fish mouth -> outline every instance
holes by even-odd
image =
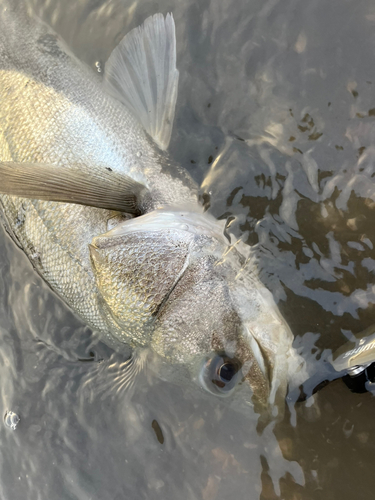
[[[267,357],[265,352],[260,343],[246,326],[243,326],[243,333],[238,340],[236,347],[232,355],[234,361],[239,364],[238,375],[236,381],[228,395],[235,394],[235,392],[242,393],[245,398],[250,400],[252,405],[257,412],[262,413],[270,407],[272,396],[272,368]],[[205,383],[205,388],[212,392],[209,387]]]
[[[268,407],[270,403],[272,371],[264,351],[258,340],[249,332],[248,343],[250,352],[252,353],[252,357],[247,359],[244,363],[244,367],[247,366],[247,372],[243,380],[245,382],[249,385],[253,395],[252,400],[255,407],[260,406],[263,408]]]

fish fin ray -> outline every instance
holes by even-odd
[[[113,398],[114,395],[118,396],[131,398],[134,390],[135,383],[141,372],[145,371],[146,363],[148,355],[148,349],[135,349],[130,358],[124,361],[119,361],[119,355],[115,352],[110,359],[99,364],[95,370],[88,375],[82,386],[84,393],[89,395],[90,400],[98,398],[103,401],[109,398]]]
[[[145,20],[142,26],[136,28],[126,35],[117,47],[112,52],[105,66],[104,79],[105,90],[128,107],[139,120],[147,132],[162,150],[166,150],[169,144],[173,125],[177,95],[179,73],[176,67],[176,47],[175,26],[172,14],[167,14],[166,18],[161,14],[156,14]]]
[[[0,193],[27,198],[78,204],[129,213],[139,216],[142,212],[142,202],[147,195],[148,191],[146,187],[127,176],[103,168],[103,172],[87,174],[77,168],[62,168],[56,165],[49,164],[6,162],[0,162]]]

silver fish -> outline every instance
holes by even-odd
[[[289,374],[300,362],[292,348],[292,334],[279,312],[270,293],[258,279],[247,247],[235,241],[230,243],[225,233],[225,225],[204,211],[198,200],[198,188],[188,174],[171,160],[166,152],[170,140],[177,96],[176,42],[173,16],[156,14],[128,34],[114,50],[106,64],[103,78],[78,60],[56,34],[39,20],[29,16],[23,8],[2,3],[0,20],[0,158],[0,200],[6,227],[37,270],[59,296],[93,328],[101,332],[106,342],[117,347],[128,344],[137,352],[147,348],[159,361],[160,372],[174,381],[192,385],[199,392],[232,398],[233,405],[262,412],[283,407]]]

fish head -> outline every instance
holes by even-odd
[[[149,214],[124,222],[104,235],[94,238],[91,247],[91,258],[105,316],[111,333],[118,339],[134,346],[150,346],[160,361],[158,365],[161,376],[173,381],[193,385],[198,391],[231,401],[234,407],[254,408],[258,414],[276,407],[283,407],[288,375],[288,359],[291,348],[292,334],[277,309],[271,294],[251,271],[247,271],[246,258],[224,235],[224,223],[206,214],[166,210],[158,210]]]

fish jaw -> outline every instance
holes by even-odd
[[[286,391],[288,367],[288,352],[291,348],[292,334],[278,312],[271,295],[254,275],[241,272],[245,259],[229,242],[224,233],[226,224],[199,210],[192,211],[164,208],[124,222],[105,234],[93,239],[91,247],[91,260],[98,288],[101,294],[109,329],[120,340],[134,345],[149,346],[171,368],[164,370],[166,378],[194,384],[212,394],[242,401],[247,409],[250,405],[260,413],[283,400]],[[215,367],[220,365],[220,360],[227,366],[237,365],[236,383],[231,383],[228,392],[219,379],[212,385]]]

